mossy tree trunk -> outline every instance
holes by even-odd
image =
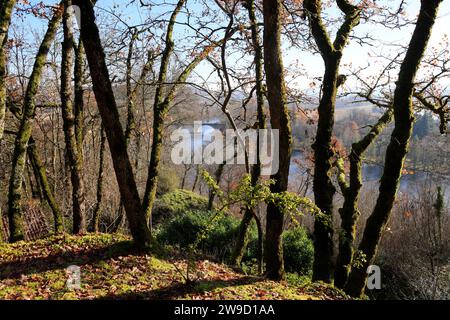
[[[215,180],[218,186],[219,185],[220,186],[221,181],[225,167],[225,163],[223,163],[219,165],[215,173]],[[214,209],[215,194],[211,189],[209,193],[208,204],[208,210],[211,211]]]
[[[8,210],[10,237],[10,242],[16,242],[24,239],[24,234],[21,202],[22,196],[22,187],[28,144],[32,131],[32,125],[35,115],[35,99],[45,64],[47,55],[55,37],[57,29],[60,24],[62,14],[62,10],[58,9],[49,23],[48,29],[41,44],[37,54],[32,73],[29,79],[25,96],[22,115],[19,130],[16,137],[12,165],[12,169],[9,183]]]
[[[331,283],[333,248],[333,201],[336,190],[331,177],[332,159],[334,152],[332,143],[336,97],[339,85],[339,72],[342,55],[352,30],[360,21],[360,9],[353,5],[347,0],[336,0],[338,6],[345,16],[345,20],[337,32],[335,42],[331,41],[321,16],[322,12],[322,0],[304,0],[304,7],[310,20],[311,31],[325,64],[325,72],[323,82],[322,95],[318,109],[319,117],[316,139],[313,145],[315,162],[314,181],[314,192],[316,205],[321,209],[322,214],[316,218],[314,227],[315,247],[315,256],[313,268],[313,280]]]
[[[238,236],[237,237],[235,246],[233,250],[231,259],[232,264],[239,267],[245,254],[245,250],[247,249],[248,241],[248,236],[250,227],[254,216],[251,209],[245,209],[243,218],[242,219],[239,228]]]
[[[79,39],[78,46],[76,46],[75,54],[74,73],[74,120],[76,141],[78,149],[78,153],[82,166],[84,161],[84,150],[83,146],[84,136],[83,132],[84,128],[84,91],[83,87],[84,67],[84,48],[81,39]]]
[[[422,59],[427,47],[437,15],[439,6],[442,0],[422,0],[419,14],[414,32],[401,67],[394,95],[394,101],[393,105],[394,111],[395,127],[387,149],[384,170],[380,183],[379,194],[374,210],[367,221],[363,236],[358,250],[364,258],[362,262],[352,268],[345,290],[348,294],[354,297],[359,297],[364,294],[367,274],[367,269],[374,261],[379,243],[393,207],[399,185],[404,162],[408,151],[414,122],[414,118],[412,101],[414,82]]]
[[[362,174],[362,156],[368,148],[380,134],[387,125],[392,121],[393,115],[393,110],[389,109],[372,128],[368,134],[361,140],[353,145],[349,158],[350,162],[350,167],[349,182],[347,185],[346,181],[343,163],[338,165],[340,172],[341,189],[344,196],[344,202],[343,206],[340,210],[341,222],[341,229],[339,235],[339,249],[334,276],[334,285],[338,288],[343,289],[347,281],[352,261],[354,244],[356,233],[356,227],[360,214],[358,207],[358,202],[361,189],[363,185]]]
[[[5,237],[3,233],[3,221],[2,214],[2,210],[0,207],[0,243],[2,243],[3,242]]]
[[[174,99],[180,84],[184,83],[196,67],[207,57],[217,44],[206,47],[203,51],[196,56],[184,69],[167,92],[163,92],[166,86],[168,69],[170,60],[173,54],[174,46],[173,35],[173,31],[178,15],[186,1],[184,0],[179,0],[176,7],[172,13],[168,26],[166,35],[165,48],[162,55],[153,109],[154,113],[153,126],[152,148],[150,161],[148,169],[148,177],[143,202],[143,208],[147,221],[148,225],[151,231],[151,217],[153,205],[156,197],[161,154],[163,146],[164,128],[164,123],[170,106]]]
[[[152,69],[154,57],[152,50],[149,50],[147,61],[143,68],[140,76],[133,88],[132,79],[132,75],[133,67],[132,62],[134,51],[135,42],[138,40],[138,31],[134,29],[130,31],[132,33],[130,42],[128,48],[128,53],[126,67],[126,84],[127,106],[127,119],[125,133],[125,137],[127,149],[128,151],[132,140],[133,135],[136,139],[135,167],[134,168],[137,172],[139,164],[139,153],[140,135],[137,130],[136,117],[136,105],[137,91],[139,87],[145,80],[148,74]],[[118,217],[117,222],[112,229],[117,231],[122,223],[123,219],[123,199],[121,199],[118,212],[120,216]]]
[[[127,146],[129,146],[132,134],[136,130],[135,111],[135,92],[132,87],[132,62],[134,50],[134,45],[138,38],[138,34],[136,28],[130,31],[132,32],[131,38],[128,49],[128,53],[126,67],[126,83],[127,105],[127,123],[125,133],[125,135]]]
[[[6,102],[7,98],[6,85],[6,68],[7,62],[5,49],[8,36],[9,27],[11,20],[12,12],[16,2],[16,0],[0,0],[0,143],[3,138],[5,121],[6,111]],[[0,207],[0,243],[3,239],[2,230],[2,212]]]
[[[50,207],[52,211],[54,220],[54,229],[55,233],[64,233],[63,218],[62,213],[58,204],[54,196],[54,192],[49,184],[46,170],[40,158],[38,150],[36,146],[36,142],[32,136],[30,136],[27,152],[29,162],[32,166],[36,181],[40,198],[46,201]],[[10,106],[9,109],[12,114],[16,117],[16,119],[20,120],[22,116],[19,108],[15,108]],[[8,133],[17,136],[17,133],[9,131]]]
[[[78,145],[75,114],[72,99],[72,82],[73,56],[73,49],[74,41],[72,27],[73,22],[72,17],[68,9],[72,4],[72,0],[66,0],[65,4],[63,21],[64,39],[62,47],[61,86],[61,98],[63,125],[63,129],[65,137],[66,150],[68,163],[70,170],[72,189],[73,230],[73,234],[82,234],[86,232],[85,209],[85,192],[84,188],[82,159],[81,152],[82,146]],[[79,127],[77,131],[83,131]],[[77,133],[82,135],[82,132]],[[80,139],[82,144],[82,137]]]
[[[3,132],[5,128],[6,104],[6,68],[7,62],[5,49],[8,38],[8,34],[9,26],[11,22],[11,17],[13,9],[16,3],[16,0],[0,0],[0,143],[3,138]],[[0,207],[0,243],[3,239],[2,230],[2,210]]]
[[[195,192],[196,189],[199,181],[200,180],[201,170],[200,165],[196,164],[194,168],[195,170],[195,177],[192,188],[191,192]]]
[[[260,218],[259,217],[255,219],[258,233],[257,253],[258,265],[258,274],[262,275],[264,271],[264,232],[262,222]]]
[[[43,195],[41,185],[40,185],[38,173],[35,166],[33,165],[32,160],[31,160],[28,155],[28,159],[26,169],[26,175],[28,178],[28,183],[30,187],[31,193],[31,195],[33,199],[37,197],[40,200],[41,204],[45,201]],[[36,186],[32,178],[34,175],[34,177],[36,184]],[[31,166],[31,170],[30,172],[30,168]]]
[[[254,52],[255,76],[256,81],[257,113],[258,122],[257,129],[266,129],[266,118],[264,110],[264,94],[263,83],[264,79],[263,68],[263,50],[261,45],[261,41],[259,36],[260,32],[256,15],[256,8],[254,0],[247,0],[245,4],[249,17],[252,35],[252,44]],[[248,234],[252,219],[255,218],[258,225],[258,238],[263,239],[261,224],[255,212],[255,208],[246,208],[243,219],[242,219],[236,244],[232,257],[232,263],[240,267],[248,242]],[[259,145],[259,134],[258,132],[257,162],[252,168],[252,185],[255,186],[257,185],[261,176],[261,163]],[[262,241],[258,241],[258,251],[259,271],[262,272],[263,246]]]
[[[106,145],[106,137],[105,130],[102,124],[101,133],[101,138],[99,156],[99,168],[97,180],[97,189],[96,193],[97,195],[96,204],[93,211],[93,216],[92,229],[95,233],[99,232],[99,227],[100,215],[102,208],[103,190],[104,172],[104,168]]]
[[[7,93],[6,90],[6,80],[5,82],[7,61],[6,54],[6,46],[8,35],[9,28],[11,20],[12,12],[16,2],[16,0],[0,0],[0,141],[2,140],[3,136],[5,122]]]
[[[149,228],[152,229],[151,215],[152,209],[156,195],[160,160],[162,148],[164,121],[175,92],[172,92],[172,97],[165,97],[164,92],[164,88],[166,87],[168,68],[174,50],[173,31],[178,15],[180,12],[186,1],[184,0],[179,0],[176,7],[172,13],[168,24],[165,42],[165,48],[162,55],[158,79],[158,84],[156,89],[153,109],[154,113],[153,126],[153,134],[151,156],[148,171],[148,178],[143,203],[143,208]]]
[[[145,81],[149,73],[153,68],[155,57],[153,50],[151,48],[147,53],[147,60],[142,69],[139,77],[133,87],[132,78],[133,66],[132,62],[134,53],[134,48],[135,44],[138,39],[139,32],[134,29],[131,32],[131,39],[128,48],[128,53],[126,67],[126,81],[127,103],[127,123],[126,127],[125,134],[127,145],[129,147],[133,134],[137,138],[139,137],[139,133],[137,132],[136,115],[136,105],[137,93],[139,88]]]
[[[130,159],[127,151],[126,142],[120,119],[108,70],[105,60],[105,54],[101,42],[98,28],[95,22],[95,16],[93,2],[76,0],[72,2],[80,7],[81,15],[81,37],[85,50],[93,83],[93,89],[105,130],[112,158],[121,197],[124,201],[124,205],[132,236],[137,247],[144,248],[152,244],[152,239],[145,216],[142,211],[142,207]]]
[[[288,185],[290,163],[292,147],[292,133],[286,98],[286,91],[284,75],[284,69],[281,48],[281,36],[282,22],[281,20],[283,4],[281,0],[263,0],[264,22],[264,57],[267,87],[267,96],[269,104],[271,124],[272,130],[279,130],[280,141],[279,142],[279,158],[274,160],[279,162],[279,171],[271,177],[275,182],[271,189],[272,193],[281,193],[287,191]],[[282,241],[282,236],[284,225],[284,214],[275,204],[269,204],[267,210],[265,251],[266,275],[269,279],[276,280],[281,280],[285,277]]]
[[[28,156],[33,167],[36,173],[36,177],[38,184],[40,187],[44,198],[52,210],[54,222],[54,230],[56,234],[64,233],[63,218],[62,213],[58,204],[54,196],[47,178],[46,170],[40,159],[36,143],[31,136],[29,140],[28,152]]]

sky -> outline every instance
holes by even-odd
[[[297,87],[299,89],[306,89],[314,78],[319,77],[323,74],[323,63],[320,56],[309,53],[290,47],[289,43],[285,41],[284,50],[284,63],[286,67],[294,64],[298,61],[307,73],[308,77],[300,76],[296,80],[288,79],[290,85]],[[140,7],[139,0],[128,6],[129,0],[99,0],[97,6],[97,10],[109,11],[117,14],[122,12],[124,20],[130,25],[143,23],[147,15]],[[354,67],[367,65],[368,61],[374,60],[368,56],[379,53],[387,53],[393,50],[390,46],[379,43],[376,47],[363,47],[352,41],[345,50],[342,65],[343,73],[346,73],[345,67],[350,64]],[[376,38],[381,40],[386,43],[395,43],[407,45],[413,30],[412,26],[404,29],[394,30],[378,27],[374,30],[372,24],[362,24],[356,27],[355,32],[360,35],[370,33]],[[434,28],[430,46],[434,46],[440,42],[445,34],[450,32],[450,1],[443,1],[440,11],[439,17]],[[23,23],[31,30],[41,29],[43,33],[46,26],[46,22],[36,18],[27,17]],[[406,12],[408,16],[414,17],[418,14],[420,6],[420,0],[409,0]],[[199,0],[188,0],[188,9],[192,12],[198,12],[202,10],[202,6]],[[168,5],[157,6],[152,9],[152,15],[156,16],[169,11],[174,6]],[[196,74],[202,76],[210,73],[212,68],[206,63],[202,63],[196,70]],[[183,39],[186,35],[184,27],[178,26],[175,30],[175,38]],[[339,13],[335,7],[334,9],[325,10],[325,14],[333,16]],[[155,3],[163,4],[164,3],[172,4],[177,2],[174,0],[154,0]],[[391,3],[398,3],[398,0],[379,0],[380,4]],[[45,0],[45,4],[55,4],[55,0]],[[230,66],[234,63],[239,63],[236,61],[230,61]],[[180,20],[186,19],[180,14]]]

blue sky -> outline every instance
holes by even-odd
[[[306,88],[314,77],[320,77],[323,72],[323,64],[320,56],[290,48],[286,41],[284,52],[285,65],[289,66],[298,60],[308,73],[308,78],[302,77],[297,79],[298,81],[291,82],[291,85]],[[109,11],[117,13],[122,13],[130,25],[143,23],[148,15],[140,9],[139,1],[127,6],[128,0],[117,0],[113,1],[105,0],[99,0],[97,6]],[[369,54],[382,52],[386,53],[393,49],[387,45],[379,44],[374,48],[362,47],[353,42],[346,48],[343,61],[342,60],[343,70],[345,74],[345,66],[351,63],[354,67],[366,65],[369,60]],[[373,31],[373,25],[367,24],[362,24],[356,28],[355,32],[361,35],[369,32],[375,37],[383,41],[406,45],[409,41],[413,29],[411,27],[400,30],[392,30],[378,27]],[[433,36],[430,45],[436,45],[449,30],[450,22],[450,1],[443,1],[440,12],[439,18],[434,29]],[[32,30],[40,29],[45,30],[46,22],[32,17],[27,17],[24,22]],[[420,0],[408,0],[407,14],[412,17],[418,14],[420,4]],[[152,15],[159,15],[165,12],[169,12],[173,6],[169,5],[164,5],[152,8]],[[202,10],[202,6],[199,0],[188,0],[188,9],[193,12]],[[211,69],[204,63],[197,68],[196,73],[200,75],[209,74]],[[185,37],[186,31],[180,26],[175,29],[181,39]],[[331,9],[325,12],[326,14],[337,15],[337,9]],[[159,1],[160,4],[165,3],[174,4],[176,0],[167,0],[163,1]],[[380,0],[381,3],[396,3],[399,1],[387,0]],[[57,1],[48,0],[43,1],[48,4],[53,4]],[[181,15],[179,19],[184,19]]]

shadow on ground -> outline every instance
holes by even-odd
[[[88,264],[93,264],[104,260],[118,258],[118,257],[133,254],[140,254],[133,247],[132,242],[128,241],[123,241],[111,245],[99,248],[90,248],[82,249],[77,251],[71,250],[61,253],[56,253],[43,257],[26,257],[16,260],[4,262],[0,262],[0,280],[9,279],[15,279],[19,278],[23,275],[28,275],[38,273],[42,273],[59,269],[65,269],[72,265],[82,266]]]
[[[178,283],[170,286],[143,292],[133,292],[122,294],[110,294],[100,298],[100,300],[173,300],[182,298],[186,295],[193,295],[197,294],[202,295],[206,292],[229,287],[238,286],[251,285],[264,280],[256,277],[245,277],[240,279],[224,280],[217,279],[207,280],[203,280],[190,283]]]

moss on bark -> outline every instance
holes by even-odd
[[[323,214],[315,220],[314,230],[315,242],[315,256],[313,268],[313,280],[331,283],[333,247],[333,213],[334,209],[333,202],[336,190],[331,178],[332,160],[334,153],[332,142],[334,123],[334,119],[340,64],[344,48],[348,42],[351,31],[359,24],[361,10],[346,0],[340,0],[336,1],[339,8],[346,17],[337,32],[335,42],[331,42],[329,34],[322,19],[322,0],[304,0],[304,7],[309,17],[312,34],[325,63],[325,71],[322,89],[322,95],[318,109],[319,117],[316,139],[313,145],[315,159],[314,184],[313,188],[316,204]]]
[[[153,205],[155,201],[157,188],[161,154],[163,148],[164,126],[165,120],[170,106],[174,99],[180,84],[184,83],[199,63],[205,59],[217,44],[205,48],[203,52],[197,55],[185,68],[177,78],[174,85],[164,95],[164,88],[166,87],[167,75],[170,59],[172,56],[174,48],[173,35],[173,31],[177,17],[181,9],[185,5],[186,0],[179,0],[176,7],[172,13],[168,26],[166,37],[165,46],[162,56],[153,109],[154,110],[153,129],[152,146],[150,163],[148,169],[148,177],[143,202],[143,209],[150,231],[152,226],[151,216]]]
[[[6,83],[5,79],[6,75],[6,67],[7,63],[6,54],[6,45],[8,36],[8,32],[11,20],[12,12],[16,2],[15,0],[0,0],[0,142],[3,138],[6,110],[6,101],[7,97],[6,88]]]
[[[395,127],[387,149],[384,170],[381,180],[378,198],[374,209],[367,221],[363,236],[358,250],[364,258],[361,264],[352,268],[345,289],[346,293],[354,297],[359,297],[364,294],[367,275],[366,270],[374,261],[379,243],[393,207],[399,185],[404,162],[408,151],[414,120],[412,100],[414,83],[419,67],[428,44],[437,15],[438,9],[442,0],[422,0],[420,11],[414,31],[403,62],[401,66],[395,92],[393,105],[394,111]]]
[[[47,31],[41,44],[37,55],[35,61],[32,73],[27,87],[19,130],[16,137],[12,164],[12,168],[9,185],[8,206],[8,210],[10,237],[11,242],[19,241],[24,239],[24,235],[22,211],[21,205],[23,176],[25,166],[28,143],[32,132],[32,125],[35,114],[35,98],[40,82],[47,55],[52,44],[62,17],[62,10],[57,10],[49,23]]]
[[[76,128],[76,121],[72,99],[72,71],[74,58],[73,57],[73,47],[74,41],[72,27],[72,17],[68,9],[72,4],[72,0],[66,0],[64,9],[63,22],[64,39],[62,47],[61,85],[61,98],[63,125],[68,163],[69,164],[72,189],[73,229],[72,230],[73,234],[82,234],[86,232],[85,212],[85,196],[83,175],[82,158],[80,153],[81,147],[78,142]],[[78,130],[81,131],[80,127]]]
[[[83,143],[84,137],[83,133],[84,125],[84,91],[83,87],[84,65],[84,47],[81,38],[80,39],[75,53],[74,74],[74,97],[75,133],[78,150],[79,155],[83,164],[84,160],[84,154]]]
[[[279,171],[271,177],[275,182],[271,189],[272,193],[281,193],[286,191],[288,187],[289,171],[292,147],[292,133],[290,119],[287,107],[286,98],[286,89],[284,75],[284,69],[281,48],[281,35],[282,23],[281,19],[283,7],[282,1],[278,0],[263,0],[264,14],[264,55],[267,89],[267,96],[269,104],[271,125],[272,129],[279,130],[280,137],[279,146]],[[266,275],[269,279],[276,280],[281,280],[285,277],[283,256],[282,235],[284,224],[284,214],[275,204],[269,204],[267,210],[265,251]]]
[[[104,171],[104,162],[106,147],[106,137],[104,129],[102,125],[101,132],[100,152],[99,163],[99,168],[97,180],[97,189],[96,193],[97,195],[97,199],[95,207],[93,213],[93,217],[92,228],[94,232],[99,232],[99,227],[100,215],[102,208],[103,191]]]
[[[263,83],[264,79],[263,68],[263,51],[259,34],[260,32],[256,15],[256,8],[254,0],[247,0],[245,4],[248,13],[252,36],[252,44],[254,52],[254,58],[255,70],[257,106],[258,129],[266,129],[266,116],[264,110],[264,92]],[[251,221],[254,217],[257,221],[259,238],[258,245],[259,273],[262,273],[263,245],[263,233],[259,219],[255,214],[253,209],[247,209],[241,222],[238,238],[232,257],[232,262],[238,266],[241,264],[248,242],[248,235]],[[252,169],[252,185],[256,186],[259,181],[261,174],[261,166],[259,144],[258,142],[257,155],[257,164],[254,165]]]
[[[102,46],[98,28],[95,22],[95,14],[92,2],[77,0],[72,2],[80,7],[81,15],[81,37],[85,50],[93,83],[93,89],[106,133],[121,196],[122,197],[130,228],[131,233],[137,247],[141,248],[145,248],[153,244],[152,238],[145,217],[142,213],[142,207],[130,159],[127,151],[125,138],[121,123],[107,66],[105,60],[105,53]]]
[[[16,0],[0,0],[0,143],[3,138],[5,121],[6,111],[6,99],[7,101],[6,82],[5,80],[6,76],[6,68],[7,62],[5,49],[6,45],[8,32],[11,19],[12,11],[15,5]],[[2,213],[0,207],[0,243],[3,239],[2,230]]]
[[[344,202],[343,206],[340,210],[341,222],[341,229],[339,235],[339,249],[334,276],[334,285],[338,288],[343,289],[347,281],[351,266],[353,257],[353,251],[356,234],[356,226],[360,214],[358,208],[358,201],[362,184],[362,156],[368,148],[380,134],[387,125],[392,121],[393,115],[393,110],[389,109],[380,119],[377,124],[373,126],[370,132],[360,141],[354,144],[350,156],[350,179],[348,187],[344,182],[341,187],[344,198]]]
[[[28,151],[28,155],[31,163],[34,168],[37,175],[38,183],[41,189],[42,193],[44,197],[51,209],[53,214],[54,226],[54,230],[56,234],[62,233],[64,232],[63,221],[63,216],[58,204],[55,199],[49,183],[47,177],[46,170],[40,159],[36,143],[32,136],[29,141]]]

